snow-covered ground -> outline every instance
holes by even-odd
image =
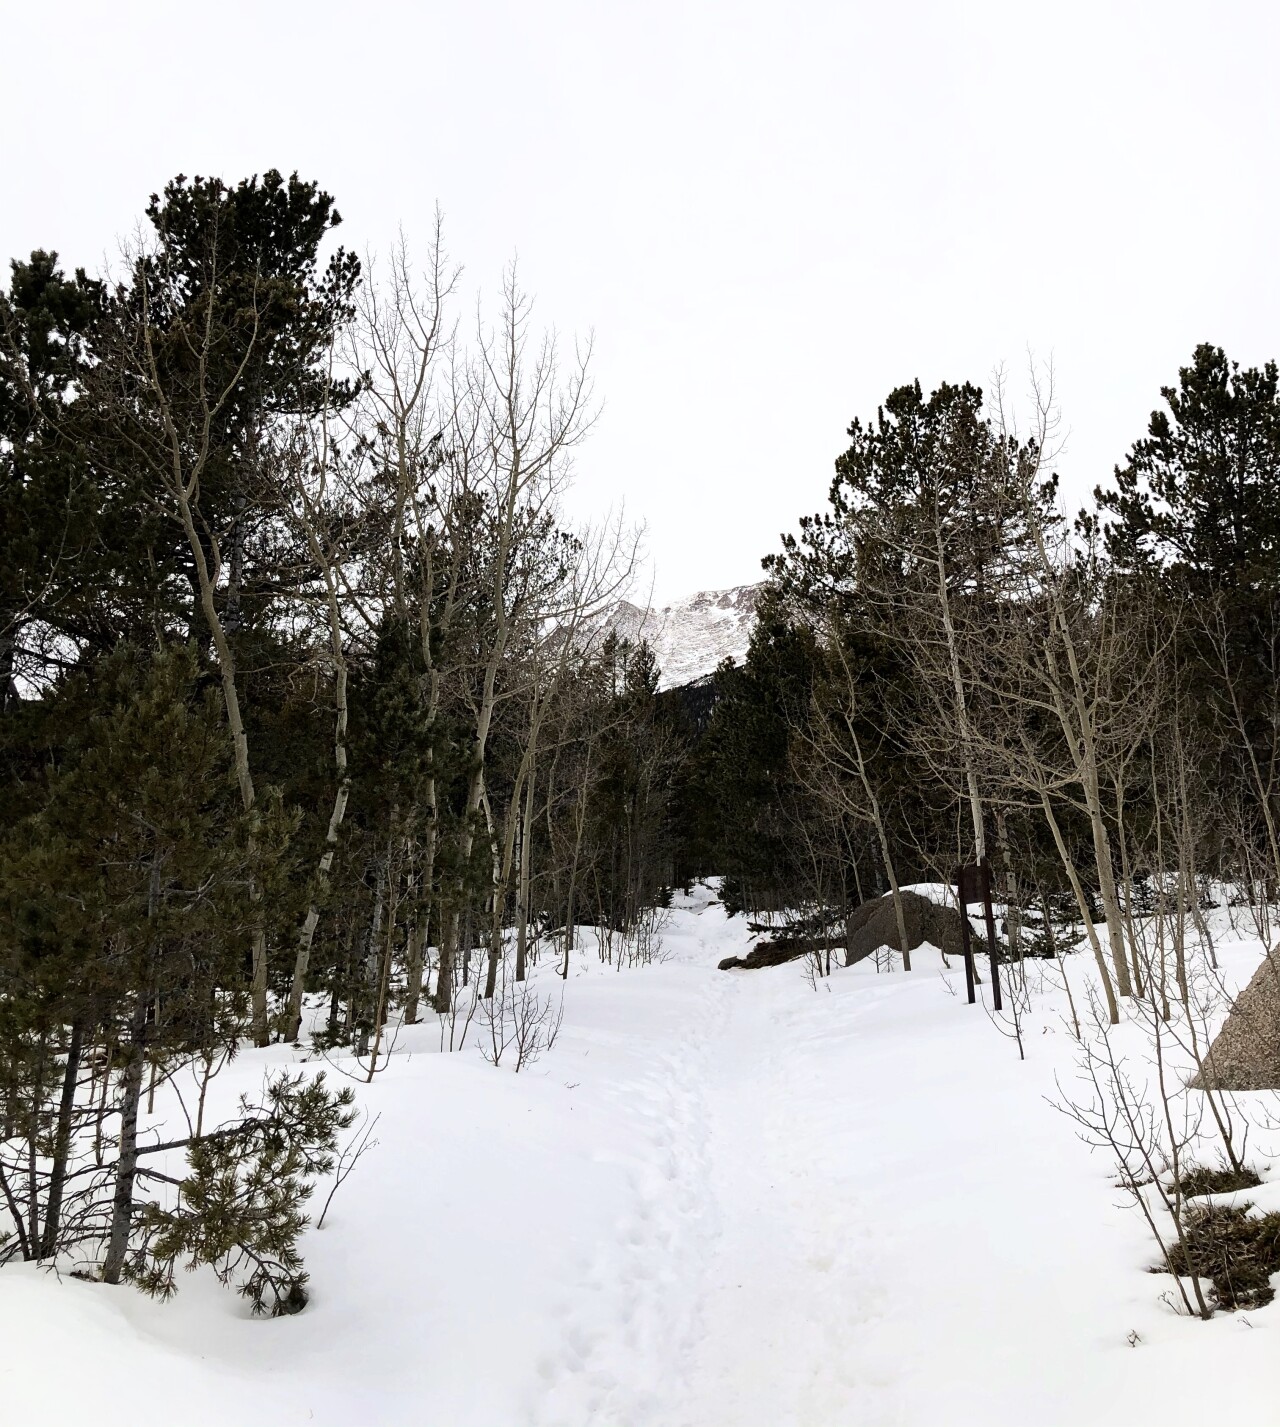
[[[554,1050],[519,1074],[487,1065],[475,1049],[440,1055],[435,1024],[401,1034],[389,1066],[359,1096],[380,1119],[377,1148],[363,1159],[306,1245],[313,1303],[297,1318],[252,1321],[240,1300],[202,1275],[184,1282],[172,1304],[19,1266],[0,1271],[0,1423],[181,1427],[438,1424],[445,1427],[899,1427],[1097,1427],[1275,1421],[1280,1392],[1280,1305],[1203,1322],[1172,1313],[1144,1225],[1115,1186],[1116,1173],[1046,1101],[1074,1072],[1062,994],[1045,987],[1026,1025],[1026,1063],[926,948],[911,974],[878,974],[868,962],[814,984],[800,962],[765,971],[718,973],[717,960],[744,947],[746,930],[701,887],[672,911],[659,964],[615,972],[584,952],[565,988],[565,1024]],[[257,1083],[281,1052],[245,1052],[215,1085],[224,1097]],[[1260,956],[1259,943],[1223,941],[1219,952],[1231,984],[1243,984]],[[1249,1195],[1280,1208],[1280,1180]],[[1070,957],[1078,998],[1088,965]]]

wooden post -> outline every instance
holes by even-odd
[[[975,978],[971,940],[971,930],[966,909],[969,905],[980,902],[983,908],[991,970],[993,995],[993,1009],[997,1012],[1002,1011],[1002,997],[998,967],[998,955],[992,899],[992,873],[988,860],[984,857],[979,863],[963,865],[957,869],[956,890],[962,921],[962,936],[970,1004],[975,1000],[973,989]]]

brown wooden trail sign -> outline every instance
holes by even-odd
[[[998,960],[993,907],[991,898],[992,878],[989,862],[984,858],[979,862],[960,866],[957,871],[955,885],[960,906],[968,1003],[973,1004],[976,999],[971,930],[966,910],[969,905],[979,903],[983,904],[991,970],[994,1011],[1002,1011],[1002,1000],[998,968]]]

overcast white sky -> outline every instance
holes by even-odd
[[[167,178],[180,171],[236,178],[274,166],[317,178],[338,198],[348,245],[385,247],[398,226],[424,242],[437,199],[468,285],[493,288],[513,251],[544,318],[565,332],[595,330],[603,420],[579,458],[579,510],[620,502],[647,527],[658,598],[753,580],[781,531],[821,504],[847,423],[907,379],[987,381],[1002,360],[1020,377],[1028,348],[1054,359],[1069,438],[1063,473],[1074,499],[1108,475],[1199,340],[1212,340],[1250,364],[1280,353],[1276,271],[1279,5],[1256,3],[994,3],[708,3],[503,0],[209,3],[0,3],[5,79],[0,147],[0,256],[56,246],[67,264],[97,266]]]

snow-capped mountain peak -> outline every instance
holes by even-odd
[[[608,622],[620,637],[633,641],[645,640],[654,653],[661,674],[659,688],[677,688],[710,674],[728,656],[740,661],[745,657],[755,619],[756,603],[762,584],[750,584],[719,591],[701,591],[660,607],[640,607],[628,601],[619,601]]]

